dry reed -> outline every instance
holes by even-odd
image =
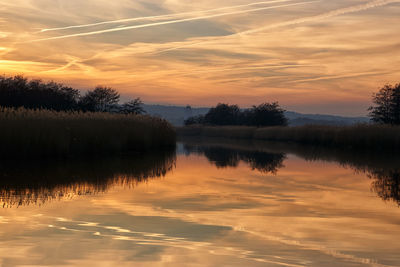
[[[137,115],[130,115],[103,113],[61,112],[46,110],[36,110],[0,108],[0,150],[2,157],[47,157],[52,156],[61,157],[81,155],[114,154],[134,152],[142,152],[159,149],[175,147],[175,130],[168,122],[162,119],[149,116]]]

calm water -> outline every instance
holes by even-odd
[[[2,162],[0,170],[0,196],[3,207],[0,211],[0,266],[256,266],[400,266],[400,210],[399,205],[400,173],[396,158],[382,155],[350,154],[345,151],[321,151],[316,149],[268,144],[241,143],[218,140],[203,142],[189,140],[178,144],[177,152],[143,156],[136,158],[65,162],[28,162],[24,163]]]

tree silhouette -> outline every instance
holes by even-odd
[[[72,110],[77,108],[77,104],[79,97],[79,91],[61,84],[53,82],[45,83],[40,80],[29,80],[21,76],[9,77],[10,78],[4,77],[0,77],[0,106],[5,107],[11,107],[15,108],[22,107],[30,109],[48,109],[60,111],[63,110]]]
[[[284,114],[285,110],[282,109],[277,102],[272,103],[264,103],[257,106],[253,106],[253,108],[249,110],[245,113],[245,119],[246,117],[245,123],[248,124],[259,127],[264,126],[287,126],[287,119]]]
[[[93,90],[88,92],[83,96],[80,95],[80,91],[62,84],[53,82],[44,82],[41,80],[29,80],[22,76],[16,76],[12,77],[0,76],[0,107],[18,108],[21,107],[28,109],[46,109],[58,111],[65,111],[76,110],[96,112],[103,112],[144,114],[145,112],[142,106],[143,102],[138,98],[132,100],[122,105],[118,105],[120,97],[119,93],[115,90],[109,87],[98,86]]]
[[[140,98],[136,98],[136,99],[130,101],[122,105],[121,111],[120,112],[124,114],[144,114],[147,112],[142,108],[143,103]]]
[[[368,109],[370,111],[369,115],[373,122],[383,124],[400,125],[400,84],[394,85],[396,86],[386,85],[378,91],[380,92],[373,95],[373,103],[376,104]]]
[[[86,111],[101,112],[108,112],[112,111],[112,109],[116,108],[119,101],[120,97],[119,93],[114,89],[107,87],[98,86],[92,91],[88,91],[85,96],[81,98],[79,102],[79,106]]]
[[[207,114],[206,114],[204,119],[206,124],[217,125],[234,125],[238,124],[238,119],[240,114],[240,110],[238,106],[236,105],[231,105],[219,103],[216,107],[211,108]]]
[[[264,103],[246,110],[242,111],[240,109],[237,105],[219,104],[215,107],[211,108],[207,114],[203,116],[203,115],[191,117],[185,120],[184,124],[187,125],[199,124],[214,125],[244,125],[261,127],[264,126],[286,126],[288,123],[284,113],[286,111],[282,109],[276,101],[272,103]]]

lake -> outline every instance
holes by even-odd
[[[400,165],[397,156],[372,153],[302,147],[296,145],[211,139],[207,140],[189,139],[178,142],[176,151],[125,158],[37,162],[33,161],[20,162],[2,161],[0,165],[0,196],[2,208],[0,212],[0,266],[244,266],[400,266]]]

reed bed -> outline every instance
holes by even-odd
[[[3,157],[64,157],[80,155],[119,154],[171,148],[175,147],[176,138],[175,129],[165,120],[149,116],[102,113],[80,112],[59,112],[47,110],[36,110],[4,108],[0,108],[0,152]]]
[[[320,126],[316,125],[292,127],[269,127],[261,128],[237,126],[216,127],[198,126],[177,128],[178,134],[184,136],[196,136],[219,137],[248,139],[299,143],[302,144],[332,147],[340,147],[354,149],[396,150],[400,150],[400,127],[396,126],[362,124],[351,126]]]

